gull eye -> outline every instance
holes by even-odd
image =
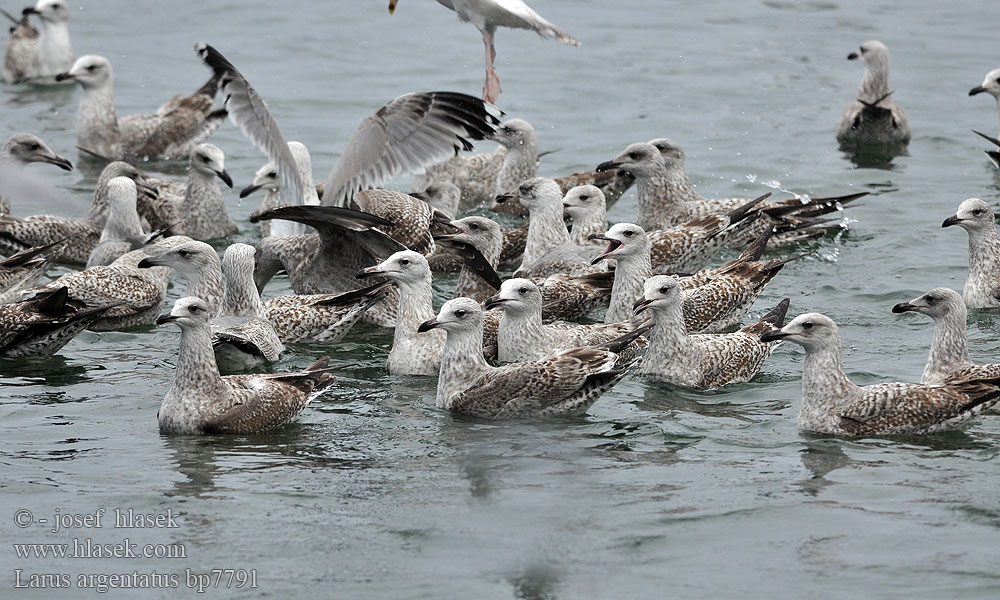
[[[668,287],[662,287],[659,289],[659,293],[664,294],[664,295],[668,293]]]
[[[527,293],[527,288],[523,287],[518,290],[519,292],[519,294],[523,295]]]
[[[274,171],[267,173],[267,177],[273,178],[277,178],[277,173]]]
[[[454,312],[455,316],[459,317],[460,318],[464,317],[467,311],[463,309],[460,309]]]
[[[589,199],[589,196],[587,195],[583,195],[579,196],[579,198],[580,200],[585,201]]]
[[[202,162],[206,163],[210,162],[210,158],[207,156],[203,155],[199,155],[198,157]]]
[[[40,146],[39,144],[35,143],[31,143],[27,145],[27,149],[30,151],[35,151],[39,150]]]
[[[938,299],[936,296],[928,295],[929,296],[925,296],[925,300],[926,300],[928,304],[932,304],[936,303]]]
[[[89,65],[86,69],[88,72],[92,72],[96,70],[98,66],[94,65]]]
[[[181,249],[182,250],[178,250],[178,255],[182,257],[188,257],[191,253],[191,252],[187,250]]]
[[[863,47],[858,48],[863,55],[866,51],[867,50]]]
[[[984,213],[983,209],[976,209],[974,210],[973,211],[973,215],[976,216],[980,216]]]
[[[640,155],[636,152],[630,152],[628,155],[629,158],[634,159],[638,159]]]
[[[813,323],[811,322],[806,322],[802,324],[803,329],[804,329],[808,330],[813,328]]]
[[[624,235],[627,237],[631,237],[636,232],[629,230],[628,230],[624,232]]]
[[[189,313],[190,311],[193,315],[194,314],[198,313],[201,309],[197,305],[193,305],[189,307]]]
[[[411,260],[407,259],[404,258],[399,261],[401,265],[405,265],[403,266],[409,265],[410,261]]]
[[[478,224],[472,223],[468,227],[472,230],[477,230],[480,228]]]

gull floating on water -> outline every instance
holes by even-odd
[[[108,182],[109,214],[98,243],[89,256],[86,267],[109,265],[122,255],[144,245],[146,238],[136,207],[137,197],[137,188],[134,182],[126,177],[115,177]]]
[[[494,221],[485,217],[471,216],[449,223],[458,232],[435,236],[438,246],[446,253],[452,253],[461,263],[459,278],[455,290],[454,297],[470,297],[480,302],[484,301],[499,288],[501,281],[495,270],[499,261],[503,238],[500,226]]]
[[[146,176],[147,183],[155,187],[159,195],[158,224],[150,224],[155,228],[169,226],[173,234],[184,235],[202,241],[214,240],[230,236],[238,232],[238,228],[228,213],[223,195],[218,183],[220,180],[232,189],[233,182],[225,167],[225,155],[222,150],[213,144],[201,143],[190,152],[187,182],[181,182]]]
[[[387,281],[371,286],[339,294],[309,294],[305,295],[289,294],[267,299],[264,303],[264,315],[273,325],[283,343],[306,342],[316,342],[335,343],[341,340],[368,309],[381,300],[386,294],[390,285]]]
[[[652,327],[647,335],[649,342],[648,348],[639,368],[640,374],[675,385],[689,387],[714,387],[749,381],[758,373],[766,360],[781,341],[761,342],[760,334],[781,328],[789,303],[788,297],[783,300],[760,320],[733,333],[688,335],[683,310],[684,298],[678,281],[670,276],[656,275],[645,282],[643,295],[634,303],[635,315],[649,310],[652,314]]]
[[[69,161],[51,150],[46,143],[36,136],[28,133],[20,133],[13,135],[6,139],[0,149],[0,162],[17,167],[24,167],[34,162],[42,162],[52,164],[67,171],[71,171],[73,167]],[[0,194],[0,214],[9,214],[11,210],[10,200]]]
[[[187,155],[197,145],[209,137],[226,117],[226,109],[212,110],[218,81],[214,76],[189,97],[175,96],[159,107],[155,113],[117,116],[114,95],[114,78],[110,62],[102,56],[86,55],[77,59],[70,70],[57,76],[57,81],[72,80],[81,86],[83,93],[79,106],[77,122],[77,145],[90,152],[114,159],[168,159]]]
[[[210,322],[212,330],[212,345],[215,350],[217,361],[234,370],[242,370],[278,360],[284,347],[275,327],[266,317],[266,312],[253,280],[255,248],[238,242],[226,248],[222,261],[223,289],[222,305],[219,317]]]
[[[224,285],[221,260],[216,250],[206,243],[181,236],[173,236],[164,241],[180,238],[183,242],[171,244],[157,253],[155,249],[148,250],[148,256],[138,263],[138,268],[142,269],[154,267],[168,267],[186,279],[186,295],[199,297],[209,309],[211,318],[220,316],[223,306]]]
[[[55,76],[69,69],[73,64],[75,56],[72,48],[68,26],[70,11],[68,5],[62,0],[39,0],[34,6],[23,10],[22,19],[18,20],[4,11],[0,12],[14,23],[5,51],[2,74],[4,82],[15,83],[29,81],[33,83],[53,83]],[[30,25],[28,19],[31,14],[39,16],[43,24],[41,31]]]
[[[281,182],[277,163],[272,160],[257,170],[252,184],[240,191],[240,198],[246,197],[260,189],[266,189],[265,197],[257,214],[285,205],[320,205],[319,186],[315,185],[313,180],[311,156],[306,146],[298,141],[291,141],[287,144],[298,177],[297,181],[301,182],[301,188],[293,188],[284,193],[287,198],[283,200]],[[301,235],[310,230],[304,225],[288,220],[261,221],[260,225],[262,236],[277,235]],[[301,198],[294,196],[296,189],[300,189]],[[294,176],[288,180],[295,182]]]
[[[114,303],[91,307],[70,298],[66,287],[57,287],[51,290],[38,292],[33,298],[19,302],[0,306],[0,357],[11,358],[48,358],[68,343],[71,339],[113,308]]]
[[[997,233],[994,214],[990,206],[979,198],[969,198],[961,203],[957,212],[942,223],[942,227],[958,225],[968,232],[969,264],[969,274],[963,290],[963,297],[968,308],[976,309],[1000,307],[1000,237]]]
[[[902,108],[891,99],[893,92],[889,85],[889,66],[890,60],[888,48],[881,41],[871,40],[860,45],[859,52],[851,52],[847,58],[851,60],[861,59],[865,67],[865,72],[857,94],[857,99],[849,105],[843,114],[837,132],[837,140],[842,144],[862,147],[874,145],[898,145],[908,143],[911,135],[907,118]]]
[[[439,374],[436,401],[438,407],[483,418],[496,419],[515,417],[582,414],[626,374],[626,369],[618,368],[619,352],[633,342],[638,335],[635,331],[602,347],[579,347],[563,351],[542,360],[515,363],[498,367],[490,366],[483,357],[483,313],[479,304],[470,298],[457,298],[444,304],[436,318],[423,323],[418,330],[422,333],[439,328],[445,329],[447,336]]]
[[[840,332],[833,320],[819,313],[807,313],[797,317],[779,330],[766,332],[760,338],[765,342],[784,340],[803,346],[806,352],[802,380],[802,403],[798,418],[798,428],[809,431],[848,436],[918,434],[955,429],[997,403],[1000,398],[1000,379],[975,379],[934,386],[912,383],[892,382],[863,386],[856,385],[847,376],[843,367]]]
[[[440,4],[454,11],[462,21],[473,23],[482,34],[486,55],[486,80],[483,90],[483,97],[486,101],[494,103],[501,92],[500,82],[494,67],[496,52],[494,46],[494,34],[499,26],[532,30],[542,37],[554,39],[566,45],[579,46],[580,42],[566,32],[544,19],[521,0],[437,0]],[[399,0],[389,0],[389,12],[393,13]]]
[[[181,329],[180,347],[173,381],[157,414],[160,431],[171,434],[252,434],[277,428],[292,420],[315,398],[337,380],[328,374],[327,359],[317,361],[301,372],[282,374],[265,374],[220,376],[213,351],[209,322],[211,309],[198,297],[185,297],[176,301],[171,312],[157,318],[157,324],[176,323]]]

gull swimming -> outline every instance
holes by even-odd
[[[798,316],[779,330],[765,332],[760,338],[765,342],[784,340],[803,346],[806,352],[802,380],[802,403],[798,418],[798,428],[809,431],[848,436],[920,434],[955,429],[1000,401],[1000,379],[973,379],[934,386],[913,383],[889,382],[859,387],[849,379],[843,368],[840,330],[833,320],[819,313],[807,313]]]
[[[74,337],[112,308],[114,304],[91,307],[70,298],[67,288],[63,286],[39,292],[30,299],[0,306],[0,358],[48,358],[64,346]]]
[[[494,37],[496,29],[501,26],[535,31],[541,37],[554,39],[565,45],[580,46],[580,42],[565,31],[548,22],[521,0],[438,0],[439,4],[454,11],[461,21],[473,23],[482,34],[486,55],[486,79],[483,90],[483,97],[486,101],[494,103],[501,92],[500,82],[494,67],[496,52],[494,46]],[[399,0],[389,0],[389,14],[394,12]]]
[[[73,167],[70,161],[52,151],[46,143],[36,136],[28,133],[19,133],[8,137],[0,148],[0,162],[22,168],[34,162],[42,162],[52,164],[67,171],[71,171]],[[0,194],[0,214],[9,214],[11,210],[11,204],[9,199]]]
[[[987,73],[982,83],[969,91],[969,96],[973,96],[984,92],[994,97],[997,103],[998,113],[1000,113],[1000,69],[995,69]],[[1000,150],[995,149],[986,151],[986,152],[996,167],[1000,168]],[[996,146],[1000,148],[1000,140],[976,131],[973,132],[977,134],[991,142]]]
[[[837,140],[842,144],[862,146],[869,145],[892,145],[908,143],[911,135],[907,118],[902,108],[891,99],[893,92],[889,85],[889,66],[890,60],[888,48],[881,41],[871,40],[860,45],[859,52],[853,52],[848,55],[849,60],[861,59],[865,67],[865,72],[858,91],[856,100],[849,105],[842,116],[837,131]]]
[[[479,304],[470,298],[457,298],[445,303],[435,318],[420,325],[420,333],[442,328],[448,333],[439,373],[436,401],[438,407],[482,418],[495,419],[532,416],[575,415],[583,413],[626,374],[627,369],[617,367],[620,351],[635,340],[638,335],[635,331],[602,347],[580,347],[562,351],[542,360],[522,362],[496,367],[489,365],[483,357],[483,313]]]
[[[2,74],[4,82],[15,83],[27,81],[34,83],[53,83],[55,76],[69,69],[73,64],[75,57],[72,47],[68,25],[70,13],[68,5],[62,0],[38,0],[34,7],[25,8],[22,13],[23,17],[19,20],[4,11],[0,11],[14,24],[5,52]],[[36,15],[42,20],[43,26],[40,31],[29,24],[28,19],[29,15]]]
[[[963,297],[968,308],[975,309],[1000,307],[1000,237],[997,233],[994,214],[990,206],[979,198],[969,198],[961,203],[957,212],[942,223],[942,227],[959,226],[968,232],[969,264],[969,274],[963,290]]]
[[[444,252],[453,253],[462,262],[454,297],[470,297],[481,303],[498,290],[502,282],[495,270],[499,261],[502,242],[502,235],[500,227],[496,222],[485,217],[472,216],[449,222],[457,232],[434,237],[439,247],[443,247]]]
[[[285,349],[275,327],[266,317],[266,312],[253,280],[255,248],[238,242],[226,248],[222,261],[223,289],[222,306],[218,317],[211,320],[212,344],[216,354],[217,362],[225,364],[228,369],[243,370],[277,360]]]
[[[649,344],[638,371],[646,376],[675,385],[687,387],[714,387],[750,381],[760,370],[763,364],[781,341],[762,342],[760,336],[766,332],[781,328],[790,300],[785,298],[760,320],[733,333],[689,335],[685,326],[683,293],[677,280],[664,274],[650,277],[645,283],[643,295],[634,303],[635,315],[648,311],[652,313],[652,327],[647,335]]]
[[[77,125],[77,145],[89,151],[114,159],[134,158],[145,159],[168,159],[187,155],[197,145],[209,137],[226,117],[226,109],[213,110],[214,98],[217,88],[217,80],[214,76],[189,97],[175,96],[159,107],[155,113],[117,116],[114,95],[114,78],[110,62],[102,56],[88,55],[78,58],[70,70],[57,76],[57,81],[72,80],[81,86],[83,93],[78,112]]]
[[[157,189],[162,207],[158,212],[161,223],[152,226],[170,226],[174,234],[182,234],[197,240],[206,241],[228,237],[238,232],[238,227],[229,215],[219,184],[220,179],[228,188],[233,188],[233,182],[225,167],[225,155],[222,150],[213,144],[203,143],[194,147],[189,156],[188,179],[183,182],[147,177],[146,181]]]
[[[86,267],[108,265],[124,254],[144,245],[146,238],[136,209],[137,191],[135,183],[127,177],[116,177],[108,182],[109,214],[98,243],[92,251],[87,261]]]
[[[210,310],[204,301],[196,297],[185,297],[176,301],[171,311],[157,318],[157,324],[176,323],[181,329],[180,347],[173,380],[157,414],[160,431],[169,434],[252,434],[277,428],[294,419],[310,402],[337,380],[328,373],[328,359],[321,359],[299,373],[220,376],[213,351],[209,322]]]
[[[148,256],[138,263],[138,268],[169,267],[186,279],[186,296],[198,296],[209,309],[211,319],[220,316],[223,306],[224,285],[221,260],[216,250],[206,243],[181,236],[173,236],[185,241],[173,244],[159,252],[151,249]]]

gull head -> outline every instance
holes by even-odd
[[[986,74],[983,83],[969,91],[970,96],[976,95],[984,92],[989,94],[996,98],[1000,101],[1000,69],[995,69]]]
[[[638,142],[629,145],[612,160],[598,165],[597,171],[604,171],[616,168],[632,173],[635,177],[651,176],[664,170],[665,164],[658,149],[650,143]]]
[[[360,279],[377,276],[384,276],[400,285],[407,284],[422,284],[431,285],[432,277],[428,262],[424,256],[414,251],[404,250],[393,254],[376,266],[364,268],[356,273],[356,277]]]
[[[110,205],[112,213],[123,214],[123,211],[130,211],[134,212],[136,210],[137,188],[134,181],[126,177],[115,177],[109,181],[107,186]]]
[[[527,279],[515,278],[506,281],[502,284],[498,293],[486,300],[484,307],[488,310],[499,307],[507,313],[520,314],[535,312],[541,313],[542,301],[541,293],[535,284]]]
[[[212,267],[219,268],[219,260],[218,255],[214,249],[206,243],[193,240],[169,249],[159,254],[147,257],[138,264],[138,268],[147,268],[157,266],[163,266],[170,267],[187,276],[198,276]]]
[[[875,40],[870,40],[863,43],[859,46],[859,51],[850,53],[847,57],[848,60],[862,60],[866,67],[873,67],[888,68],[889,62],[889,52],[887,47],[882,42]]]
[[[68,73],[61,73],[54,78],[58,81],[73,80],[80,84],[85,89],[100,88],[110,84],[113,80],[113,71],[110,63],[106,58],[96,55],[86,55],[77,59]]]
[[[893,313],[916,312],[927,315],[936,320],[951,315],[959,316],[963,325],[967,317],[967,308],[961,295],[952,289],[942,287],[933,289],[910,301],[896,304],[891,309]]]
[[[969,198],[962,202],[959,207],[957,212],[942,223],[942,227],[949,227],[955,225],[959,226],[970,232],[982,232],[991,229],[995,229],[995,225],[994,214],[990,206],[983,200],[976,198]]]
[[[255,177],[252,183],[240,191],[239,197],[244,198],[263,188],[270,192],[278,192],[280,185],[276,166],[274,162],[269,162],[257,170]]]
[[[593,259],[592,264],[596,264],[602,260],[609,258],[618,260],[629,257],[649,253],[651,245],[648,237],[643,229],[637,225],[629,223],[618,223],[609,229],[604,235],[596,234],[590,235],[588,239],[595,240],[603,240],[608,242],[608,246],[605,251]]]
[[[204,143],[197,146],[192,152],[189,160],[190,168],[204,175],[211,177],[217,177],[223,181],[228,187],[232,188],[233,184],[232,180],[225,168],[225,156],[222,150],[212,144]]]
[[[115,161],[108,164],[102,171],[98,179],[96,189],[99,191],[107,187],[108,183],[113,179],[117,177],[126,177],[133,181],[140,192],[146,197],[156,198],[158,194],[157,190],[146,182],[140,170],[132,165],[122,161]]]
[[[70,15],[70,11],[68,5],[62,0],[39,0],[34,7],[27,8],[23,10],[23,14],[33,14],[39,16],[44,23],[48,24],[59,24],[68,22]]]
[[[665,275],[657,275],[645,280],[643,294],[633,305],[633,313],[637,315],[648,310],[656,312],[671,309],[682,302],[682,296],[679,283],[675,278]]]
[[[527,145],[537,146],[537,136],[533,127],[526,121],[522,119],[510,119],[498,127],[491,138],[507,148],[516,148],[520,146]]]
[[[598,187],[591,185],[583,185],[574,187],[567,192],[563,199],[563,204],[564,212],[574,219],[574,220],[584,218],[606,208],[606,199],[604,194]]]
[[[781,328],[768,331],[761,335],[761,341],[766,342],[778,340],[786,340],[802,346],[808,351],[819,350],[834,347],[839,347],[840,334],[839,329],[833,320],[826,316],[819,313],[806,313],[797,317]]]
[[[500,249],[503,243],[503,234],[499,225],[494,221],[488,218],[479,216],[471,216],[450,222],[450,225],[458,230],[458,232],[441,236],[435,236],[435,240],[461,242],[470,244],[484,254],[489,255],[491,250]]]
[[[481,332],[483,325],[483,314],[481,306],[473,299],[465,297],[459,297],[445,303],[440,310],[436,318],[424,322],[418,327],[418,332],[424,332],[438,328],[444,328],[449,334],[456,333],[471,333],[477,330]]]
[[[52,164],[68,171],[72,170],[72,164],[66,159],[56,154],[37,136],[27,133],[18,133],[8,138],[0,149],[0,156],[24,165],[34,162],[42,162]]]
[[[158,316],[156,320],[156,324],[174,323],[183,329],[199,327],[207,327],[210,319],[210,312],[207,303],[199,297],[189,296],[176,300],[173,307],[169,313]]]
[[[657,138],[648,143],[657,148],[666,166],[669,167],[684,166],[686,156],[683,150],[679,144],[671,139],[667,138]]]
[[[522,205],[530,211],[537,208],[553,205],[561,205],[562,193],[560,186],[554,180],[542,177],[536,177],[525,181],[517,188],[516,194],[519,201]]]
[[[452,218],[458,213],[458,209],[461,198],[461,189],[453,183],[449,182],[434,182],[429,185],[421,192],[411,192],[410,195],[414,197],[422,200],[439,211]]]

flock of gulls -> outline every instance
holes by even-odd
[[[33,162],[71,170],[73,165],[31,132],[12,135],[0,147],[0,297],[0,357],[48,358],[82,330],[115,331],[174,324],[181,330],[175,376],[157,415],[161,432],[182,434],[259,432],[286,424],[336,381],[325,358],[299,372],[266,374],[267,365],[302,343],[337,344],[359,322],[395,330],[385,367],[393,375],[437,377],[436,406],[485,419],[581,414],[627,375],[687,388],[712,388],[753,380],[782,342],[804,347],[800,429],[848,436],[927,433],[958,427],[1000,402],[1000,365],[974,365],[967,350],[966,311],[1000,306],[1000,241],[989,204],[970,198],[942,223],[968,232],[970,267],[964,292],[938,287],[891,310],[922,313],[935,320],[932,345],[921,381],[856,386],[844,373],[839,327],[824,314],[804,313],[786,322],[787,297],[758,319],[747,319],[748,309],[805,242],[820,244],[843,229],[843,212],[865,193],[804,197],[713,198],[701,194],[686,175],[684,150],[670,138],[633,142],[589,172],[539,177],[538,136],[530,123],[506,115],[494,105],[501,90],[494,66],[497,27],[523,28],[572,46],[580,43],[518,0],[437,0],[482,32],[487,57],[483,98],[443,91],[402,94],[360,123],[322,184],[316,182],[308,148],[286,138],[262,97],[235,64],[210,44],[197,44],[194,55],[207,68],[208,80],[190,95],[176,94],[147,114],[117,115],[112,64],[101,55],[74,56],[69,33],[70,9],[63,0],[41,0],[11,20],[2,73],[7,85],[80,86],[76,141],[82,159],[107,163],[95,185],[91,210],[80,220],[54,215],[13,216],[37,194],[55,195],[24,169]],[[841,119],[835,135],[843,147],[890,153],[908,144],[911,127],[889,84],[889,51],[883,43],[869,40],[847,57],[865,64],[860,89]],[[222,149],[206,141],[228,118],[267,158],[240,198],[263,191],[262,206],[248,217],[261,228],[257,247],[234,242],[220,255],[211,245],[239,231],[224,201],[233,185]],[[187,181],[156,178],[136,166],[149,159],[188,161]],[[634,221],[608,224],[606,210],[634,185],[638,208]],[[432,280],[438,272],[459,273],[453,299],[434,309]],[[295,294],[270,297],[267,283],[284,272]],[[970,91],[1000,97],[1000,69]],[[412,194],[383,188],[388,181],[415,174]],[[171,281],[186,290],[166,313],[163,304]],[[498,142],[495,152],[469,155],[474,141]],[[986,152],[1000,168],[1000,140],[980,133],[998,148]],[[75,269],[40,284],[55,264]],[[737,257],[720,264],[716,256],[728,250]]]

